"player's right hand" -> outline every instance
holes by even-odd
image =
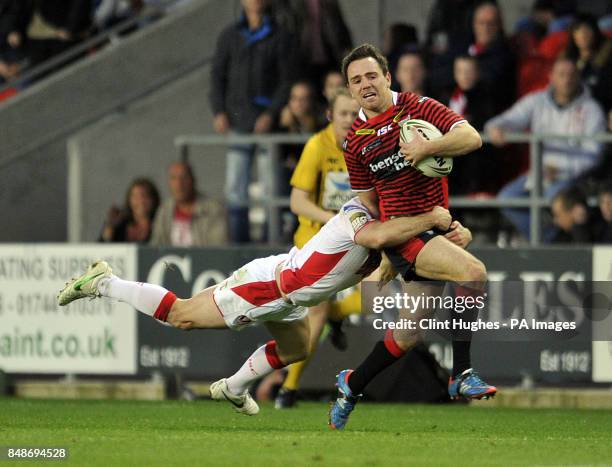
[[[433,216],[433,223],[434,223],[433,227],[442,231],[446,232],[450,227],[452,220],[452,216],[448,210],[440,206],[435,206],[431,212]]]

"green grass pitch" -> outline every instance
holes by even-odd
[[[295,410],[277,411],[269,404],[263,404],[259,416],[249,417],[234,413],[229,404],[207,401],[187,402],[55,401],[0,399],[0,446],[64,446],[69,448],[70,458],[58,465],[102,466],[117,465],[168,466],[207,466],[230,465],[258,466],[335,465],[360,466],[445,465],[523,465],[612,464],[612,411],[511,409],[462,406],[438,406],[375,404],[360,403],[344,432],[330,431],[327,426],[327,405],[320,403],[303,403]]]

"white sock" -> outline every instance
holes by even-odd
[[[226,380],[227,385],[230,392],[236,395],[241,395],[248,389],[253,382],[269,374],[276,369],[284,367],[276,354],[276,344],[271,342],[260,347],[251,355],[237,372]],[[273,352],[272,356],[269,355]]]
[[[130,281],[121,279],[112,274],[109,278],[104,278],[100,280],[97,286],[99,292],[103,296],[121,301],[129,304],[139,311],[143,313],[156,318],[161,315],[164,318],[159,321],[165,324],[165,319],[170,308],[176,299],[175,295],[159,285]]]

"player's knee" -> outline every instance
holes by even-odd
[[[473,258],[469,263],[466,269],[465,273],[467,277],[464,279],[467,281],[475,284],[483,284],[487,282],[487,271],[485,266],[479,259]]]

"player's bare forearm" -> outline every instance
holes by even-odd
[[[291,192],[290,201],[290,208],[293,213],[299,216],[302,216],[320,223],[324,224],[333,217],[334,213],[323,209],[309,199],[309,192],[294,187]]]
[[[469,123],[465,122],[458,125],[440,138],[428,141],[429,150],[431,155],[436,155],[448,157],[460,156],[474,151],[478,149],[482,146],[482,140],[477,130],[472,127]]]
[[[384,222],[375,221],[366,226],[356,235],[355,240],[358,244],[371,248],[377,249],[399,245],[419,234],[435,227],[443,229],[447,229],[451,221],[450,213],[445,209],[437,206],[433,211],[416,216],[395,218]]]

